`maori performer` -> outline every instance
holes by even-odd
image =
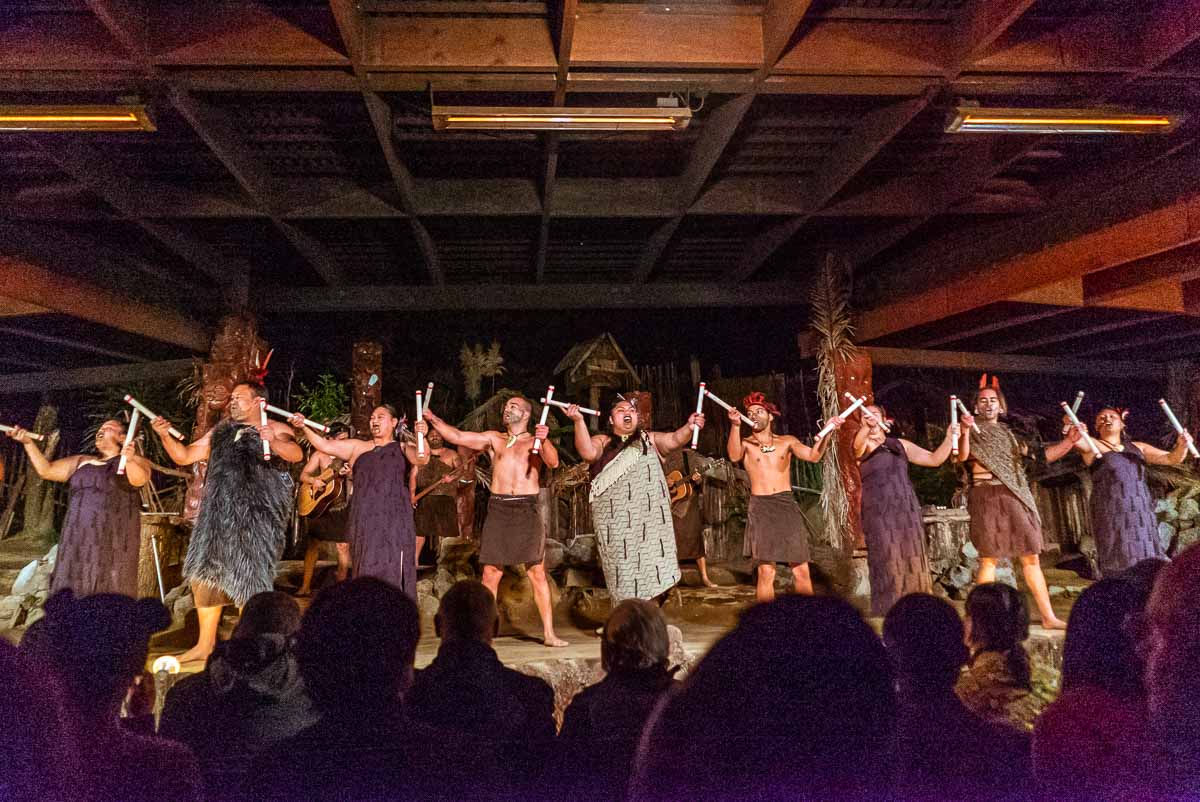
[[[751,492],[745,536],[744,554],[757,563],[756,599],[761,603],[775,599],[774,582],[777,562],[790,566],[796,594],[812,595],[813,591],[809,568],[809,528],[792,492],[791,467],[793,457],[810,462],[819,462],[830,437],[820,438],[810,448],[792,436],[773,433],[773,424],[780,410],[760,392],[752,392],[742,400],[746,414],[753,422],[753,435],[744,441],[741,436],[741,416],[737,408],[729,411],[731,425],[727,445],[730,461],[741,462],[749,477]],[[837,416],[830,421],[839,428],[844,421]]]
[[[614,605],[629,598],[653,599],[663,597],[679,581],[680,576],[668,490],[662,464],[664,456],[690,443],[694,426],[704,427],[703,413],[693,413],[682,427],[672,432],[646,432],[641,429],[637,406],[618,394],[609,407],[609,433],[592,436],[577,405],[570,405],[565,412],[573,422],[576,450],[590,464],[591,484],[590,494],[599,553],[607,586]]]
[[[350,547],[347,539],[348,513],[351,488],[350,463],[314,450],[300,475],[300,484],[312,486],[314,494],[322,492],[326,486],[326,481],[320,477],[332,467],[336,476],[342,479],[340,488],[325,513],[306,519],[308,542],[304,559],[302,583],[295,595],[303,597],[311,595],[311,583],[322,541],[335,543],[337,558],[336,581],[346,580],[350,570]],[[350,427],[344,423],[336,422],[329,426],[328,438],[337,441],[350,439]]]
[[[372,410],[368,426],[372,440],[345,439],[337,440],[329,439],[310,429],[305,429],[304,434],[316,450],[350,464],[354,483],[347,527],[354,577],[374,576],[394,585],[416,600],[416,548],[412,505],[406,480],[409,463],[423,465],[429,460],[428,451],[418,456],[415,444],[403,444],[395,438],[399,422],[395,407],[385,404]],[[298,430],[303,428],[303,416],[295,415],[288,421]],[[424,433],[428,426],[422,421],[416,424],[415,430]]]
[[[1146,464],[1181,464],[1186,457],[1191,435],[1186,432],[1178,436],[1173,449],[1169,452],[1130,438],[1126,428],[1127,410],[1114,406],[1101,407],[1095,419],[1096,435],[1091,438],[1103,455],[1098,461],[1082,441],[1082,433],[1074,426],[1070,427],[1065,443],[1079,451],[1084,462],[1090,468],[1093,483],[1089,503],[1100,574],[1106,577],[1120,573],[1146,558],[1164,558],[1164,551],[1158,535],[1154,505],[1146,481]]]
[[[69,588],[78,598],[103,592],[137,597],[137,575],[141,525],[141,499],[139,489],[150,480],[151,464],[137,453],[135,445],[124,446],[126,425],[113,418],[104,422],[94,436],[99,458],[81,454],[49,461],[24,428],[14,427],[8,436],[22,445],[35,472],[45,481],[66,482],[69,486],[68,508],[59,541],[56,563],[51,580],[50,594]],[[125,476],[118,475],[117,468],[121,455],[127,458]]]
[[[541,466],[558,467],[559,458],[546,425],[536,425],[533,435],[528,431],[532,410],[531,401],[515,395],[506,402],[502,413],[506,431],[464,432],[449,424],[427,409],[423,413],[446,442],[489,453],[492,463],[491,493],[480,539],[479,561],[483,566],[482,582],[496,597],[505,565],[521,565],[526,566],[544,631],[543,643],[548,647],[563,647],[569,644],[557,636],[554,630],[550,589],[544,568],[545,534],[538,506]],[[539,454],[531,453],[535,439],[541,441]]]
[[[974,418],[980,432],[973,434],[971,427],[960,427],[958,462],[965,464],[970,484],[968,492],[968,509],[970,516],[970,539],[980,555],[976,584],[993,582],[998,561],[1005,558],[1019,558],[1025,580],[1041,613],[1043,628],[1064,630],[1066,626],[1053,612],[1039,557],[1043,544],[1040,518],[1023,463],[1029,450],[999,418],[1007,412],[1007,403],[1000,389],[998,377],[993,376],[990,383],[984,373],[974,400]],[[1046,460],[1056,460],[1071,447],[1061,445],[1047,450]]]
[[[413,500],[416,537],[416,554],[421,555],[424,544],[428,540],[432,554],[436,555],[441,538],[451,538],[459,536],[457,506],[458,479],[462,476],[462,460],[456,451],[446,447],[442,436],[436,430],[429,433],[426,444],[431,456],[428,464],[411,470],[408,481],[410,496]],[[423,492],[423,496],[418,500],[417,496]]]
[[[908,468],[910,464],[933,468],[941,466],[950,455],[954,441],[959,435],[960,425],[948,426],[945,439],[933,453],[907,440],[888,435],[880,424],[887,414],[879,404],[867,407],[874,417],[865,417],[856,434],[854,446],[859,465],[862,489],[862,523],[867,549],[872,615],[884,617],[898,599],[910,593],[932,593],[932,581],[924,546],[924,529],[920,504],[910,481]],[[963,422],[969,427],[974,419],[967,415]]]
[[[215,647],[222,608],[231,602],[240,608],[255,594],[273,590],[276,564],[282,554],[293,502],[293,484],[286,464],[299,462],[304,456],[287,425],[277,422],[258,425],[266,390],[261,384],[244,382],[235,386],[228,399],[228,417],[186,447],[170,435],[171,422],[158,416],[151,423],[169,457],[178,465],[189,465],[205,459],[208,463],[204,493],[184,561],[184,578],[190,582],[200,627],[198,643],[178,658],[182,662],[206,660]],[[271,460],[264,460],[264,441],[270,446]]]
[[[688,449],[683,449],[671,453],[664,461],[670,495],[677,556],[680,562],[695,560],[703,585],[707,587],[717,587],[708,576],[705,550],[702,494],[704,485],[703,472],[708,466],[709,460]]]

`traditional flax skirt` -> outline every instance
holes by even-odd
[[[800,564],[809,562],[808,525],[790,490],[767,496],[751,496],[748,505],[748,517],[745,535],[744,554],[761,563],[775,563]]]
[[[459,536],[458,527],[456,498],[452,495],[431,493],[419,501],[414,513],[415,524],[417,536],[436,540],[441,538]]]
[[[627,468],[617,481],[592,498],[593,519],[605,580],[613,605],[627,598],[652,599],[673,587],[680,578],[674,531],[666,483],[657,455],[652,452],[640,457],[635,465]]]
[[[973,484],[968,493],[969,531],[970,539],[981,557],[992,558],[1013,558],[1028,554],[1039,554],[1044,545],[1038,516],[1024,504],[1004,484]]]
[[[481,564],[498,566],[539,563],[544,556],[545,540],[541,518],[537,505],[538,495],[511,495],[494,493],[489,498],[486,516],[480,538],[479,560]]]

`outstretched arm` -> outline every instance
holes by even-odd
[[[406,457],[409,463],[415,465],[425,465],[429,463],[431,458],[431,450],[426,442],[424,452],[419,454],[415,442],[404,445],[404,448]],[[424,435],[428,432],[428,423],[423,420],[419,420],[414,425],[414,432]]]
[[[346,462],[352,461],[358,450],[358,444],[364,442],[351,439],[339,440],[327,438],[311,428],[304,431],[305,436],[311,445],[318,451],[324,454],[338,458]],[[297,430],[304,426],[302,415],[296,414],[291,417],[288,422]]]
[[[168,456],[178,465],[189,465],[208,459],[210,452],[211,430],[191,444],[185,445],[169,434],[171,423],[160,416],[151,421],[151,427],[158,436]]]
[[[1169,452],[1139,441],[1134,443],[1143,453],[1148,464],[1173,465],[1182,463],[1188,454],[1188,445],[1192,440],[1191,435],[1186,432],[1178,436],[1174,448]]]
[[[487,434],[482,432],[471,432],[463,431],[449,424],[427,409],[423,411],[425,418],[443,438],[446,441],[455,445],[461,445],[479,451],[488,449],[491,445],[491,441]]]
[[[942,443],[932,452],[925,449],[906,439],[900,440],[909,462],[916,465],[933,468],[941,466],[950,455],[954,441],[959,437],[961,424],[956,424],[948,428]]]
[[[740,462],[743,458],[745,454],[745,449],[742,441],[740,427],[742,422],[740,414],[736,409],[729,411],[728,415],[730,422],[730,431],[727,441],[727,452],[730,460],[735,463]]]
[[[47,481],[62,482],[68,481],[76,469],[81,459],[79,455],[57,459],[52,462],[48,460],[26,430],[18,426],[13,428],[9,436],[22,445],[34,470],[40,478]]]
[[[704,413],[692,413],[685,424],[677,430],[670,432],[655,432],[651,434],[655,445],[660,454],[664,456],[669,452],[677,450],[690,443],[694,426],[698,425],[702,429],[705,424]]]

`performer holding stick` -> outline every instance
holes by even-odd
[[[1040,518],[1021,459],[1029,450],[999,418],[1008,409],[997,377],[983,374],[974,401],[974,417],[980,431],[972,438],[972,428],[961,428],[957,461],[966,465],[971,484],[968,493],[968,508],[970,515],[970,538],[979,554],[979,570],[975,581],[980,584],[994,581],[997,562],[1004,558],[1019,558],[1026,582],[1041,613],[1043,628],[1062,629],[1067,625],[1054,614],[1039,558],[1043,545]],[[1058,457],[1048,448],[1045,456],[1049,460]],[[1065,454],[1069,446],[1057,450]]]
[[[139,489],[149,481],[151,473],[150,463],[137,453],[135,445],[125,439],[126,427],[120,420],[104,421],[95,435],[95,445],[100,458],[81,454],[49,461],[24,429],[15,426],[6,434],[24,447],[32,468],[42,480],[69,483],[68,510],[60,535],[56,562],[51,581],[50,594],[69,587],[77,597],[107,592],[137,597],[137,572],[141,525],[141,499]],[[118,459],[126,461],[126,470],[123,476],[117,473]]]
[[[582,414],[596,417],[600,416],[600,411],[576,405],[553,398],[540,398],[539,403],[551,406],[565,410],[575,405],[578,410]]]
[[[457,507],[458,483],[464,476],[463,460],[455,450],[447,447],[441,435],[434,429],[428,433],[427,444],[430,455],[429,463],[415,468],[409,472],[408,484],[410,495],[413,500],[416,537],[416,555],[420,556],[425,543],[429,542],[432,554],[436,557],[441,539],[459,536]]]
[[[133,443],[140,418],[140,412],[135,409],[132,413],[128,424],[121,455],[119,459],[117,470],[117,474],[121,476],[125,476],[128,459],[126,451]]]
[[[347,527],[354,577],[373,576],[391,583],[416,600],[416,539],[411,498],[406,480],[409,464],[424,465],[429,461],[428,453],[419,456],[415,445],[402,443],[395,438],[399,420],[395,408],[386,404],[374,408],[369,420],[370,440],[346,439],[330,439],[309,431],[307,438],[316,450],[350,464],[354,482]],[[425,421],[416,421],[413,429],[422,435],[429,430]],[[299,416],[293,416],[290,424],[298,429],[303,423]]]
[[[609,405],[609,432],[592,436],[577,406],[566,411],[574,423],[574,441],[578,454],[590,464],[591,484],[590,496],[600,558],[609,593],[615,605],[626,598],[659,599],[681,579],[667,485],[661,462],[665,455],[685,447],[705,422],[703,412],[694,412],[683,426],[673,432],[647,432],[641,429],[638,408],[618,393]]]
[[[935,451],[931,452],[906,439],[890,436],[879,424],[887,415],[880,405],[863,405],[862,410],[866,425],[859,428],[855,437],[854,448],[859,464],[862,493],[862,523],[867,549],[872,615],[884,616],[899,598],[910,593],[932,593],[932,581],[924,546],[925,537],[921,506],[909,477],[909,464],[935,468],[943,464],[958,441],[960,426],[953,416],[943,441]],[[969,427],[974,420],[968,413],[962,420]]]
[[[820,435],[812,447],[803,444],[793,436],[773,433],[773,424],[780,411],[760,392],[752,392],[742,400],[748,416],[753,422],[753,435],[743,441],[740,430],[741,416],[736,409],[728,412],[731,427],[726,446],[731,462],[742,462],[750,480],[750,493],[744,551],[757,565],[756,597],[760,603],[773,600],[776,563],[784,563],[791,569],[795,593],[811,595],[813,591],[809,568],[809,527],[792,493],[791,466],[793,458],[815,463],[819,461],[830,439]],[[822,431],[827,434],[842,425],[845,417],[837,416],[828,421]],[[847,409],[848,414],[863,403],[860,398]]]
[[[43,442],[45,438],[43,434],[21,429],[22,427],[0,424],[0,433],[3,433],[11,435],[15,432],[19,430],[23,432],[25,436],[32,440],[39,442]]]
[[[155,413],[131,395],[126,394],[124,398],[125,402],[129,404],[143,415],[148,421],[154,421],[160,417]],[[184,434],[174,426],[168,423],[167,432],[178,441],[184,441]]]
[[[507,431],[464,432],[447,423],[427,409],[425,417],[446,442],[489,453],[492,461],[492,483],[487,512],[480,538],[479,560],[483,567],[482,582],[496,597],[505,565],[525,565],[533,590],[534,598],[543,626],[543,643],[550,648],[569,645],[555,634],[550,590],[544,567],[545,537],[538,505],[541,466],[558,467],[559,458],[556,448],[548,439],[549,430],[545,423],[539,424],[531,437],[528,430],[533,407],[528,399],[515,395],[506,402],[502,416]],[[532,450],[536,439],[542,445],[538,454]]]
[[[733,406],[724,401],[711,392],[706,390],[706,396],[728,412],[736,410]],[[752,427],[754,425],[751,419],[739,411],[738,414],[741,421]]]
[[[350,493],[351,469],[349,463],[314,449],[300,475],[299,481],[303,485],[312,485],[314,494],[325,491],[327,484],[325,477],[331,482],[340,484],[330,505],[322,514],[305,517],[308,541],[303,566],[302,582],[295,595],[302,597],[311,595],[311,584],[322,541],[335,543],[337,557],[336,580],[340,582],[348,577],[351,566],[350,548],[347,535]],[[350,439],[350,427],[343,423],[335,422],[330,427],[321,427],[328,430],[329,440],[344,441]],[[306,419],[305,426],[310,426]]]
[[[330,427],[302,416],[303,425],[324,434],[328,434],[332,431]],[[265,409],[271,413],[279,416],[290,421],[297,414],[292,412],[270,404],[266,404]]]
[[[1187,434],[1182,425],[1165,399],[1160,399],[1159,403],[1172,426],[1179,436],[1184,436]],[[1193,457],[1200,458],[1200,453],[1189,437],[1188,451]]]
[[[1113,576],[1148,558],[1164,558],[1165,550],[1159,537],[1153,499],[1146,481],[1146,465],[1180,464],[1184,459],[1193,439],[1185,432],[1178,435],[1173,449],[1168,452],[1141,441],[1133,441],[1126,432],[1127,410],[1110,405],[1101,408],[1095,418],[1096,438],[1088,438],[1083,427],[1071,427],[1061,445],[1079,450],[1082,460],[1091,469],[1092,489],[1089,500],[1092,529],[1097,551],[1097,565],[1102,576]],[[1055,448],[1054,456],[1064,453],[1061,448]],[[1096,457],[1094,450],[1103,454],[1102,460]],[[1051,459],[1051,450],[1047,449],[1047,459]],[[1085,439],[1092,444],[1084,446]]]
[[[283,552],[286,528],[290,519],[293,500],[293,484],[285,464],[299,462],[304,455],[287,424],[264,421],[265,388],[261,384],[245,382],[234,386],[228,401],[228,417],[186,447],[172,436],[170,422],[157,416],[151,424],[171,459],[180,466],[208,460],[205,490],[184,563],[184,578],[190,582],[201,630],[196,645],[179,657],[180,662],[205,660],[215,648],[222,607],[230,602],[241,608],[252,595],[273,589],[276,565]],[[264,445],[269,444],[276,459],[263,460]]]

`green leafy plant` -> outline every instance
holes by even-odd
[[[297,412],[313,420],[324,423],[328,423],[349,413],[350,409],[349,393],[345,383],[338,381],[334,375],[326,373],[320,375],[315,386],[311,388],[302,383],[295,407]]]

